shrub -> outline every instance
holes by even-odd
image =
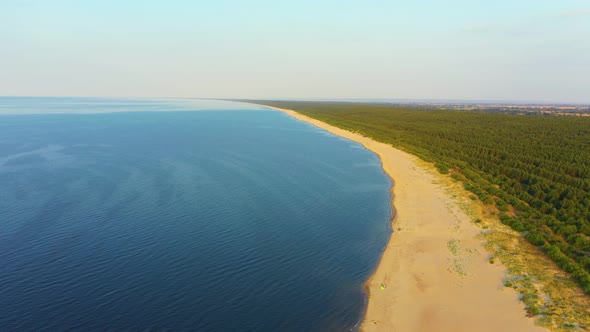
[[[449,172],[449,167],[441,163],[435,163],[435,167],[439,170],[439,172],[443,174],[448,174]]]
[[[537,246],[541,246],[545,244],[545,241],[542,235],[539,234],[534,232],[531,232],[525,236],[526,240],[533,244]]]

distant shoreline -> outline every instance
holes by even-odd
[[[392,205],[395,212],[392,222],[392,233],[377,267],[364,286],[368,301],[361,330],[368,331],[547,331],[535,325],[533,319],[526,317],[525,309],[515,290],[502,286],[505,270],[500,264],[488,264],[488,253],[477,236],[481,231],[458,206],[457,202],[445,192],[434,173],[429,170],[414,156],[383,143],[327,124],[290,110],[267,106],[332,133],[359,143],[379,156],[384,170],[392,180]]]

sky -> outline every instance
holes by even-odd
[[[395,0],[299,0],[295,1],[267,0],[170,0],[164,1],[142,0],[0,0],[0,95],[11,96],[182,97],[211,98],[322,99],[360,98],[447,99],[523,101],[571,103],[590,103],[590,1],[557,0],[436,0],[399,1]]]

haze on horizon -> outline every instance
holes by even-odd
[[[199,97],[220,98],[384,98],[536,101],[572,103],[590,103],[588,78],[590,74],[590,2],[570,0],[471,1],[465,0],[436,1],[432,0],[412,1],[309,1],[222,0],[216,1],[143,1],[5,0],[0,3],[0,95],[11,96]]]

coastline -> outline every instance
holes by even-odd
[[[501,264],[489,264],[489,254],[478,235],[482,232],[459,206],[458,202],[445,191],[436,174],[422,166],[423,162],[416,157],[384,143],[330,125],[290,110],[262,105],[276,110],[342,137],[359,143],[379,156],[384,171],[392,180],[392,205],[395,212],[392,222],[392,232],[378,265],[364,286],[367,296],[367,306],[360,330],[368,331],[548,331],[535,325],[533,319],[526,316],[525,306],[519,300],[517,291],[503,286],[506,270]]]

